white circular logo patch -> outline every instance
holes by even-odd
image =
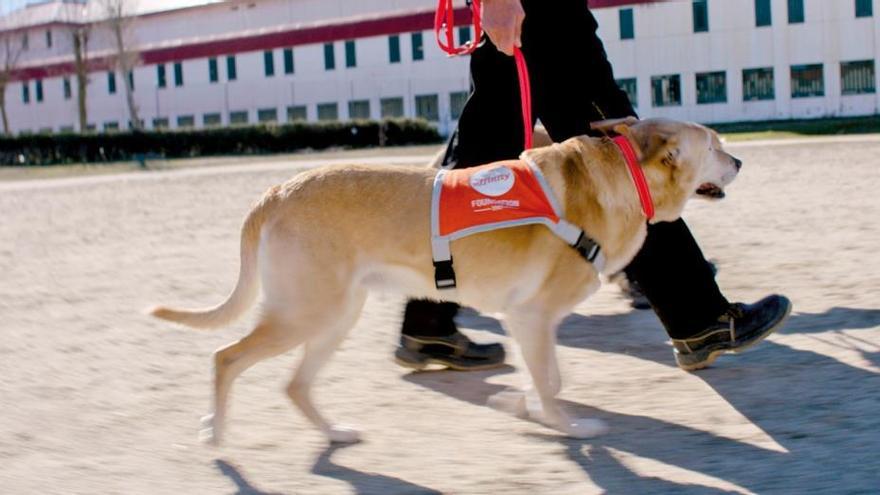
[[[515,180],[514,172],[505,166],[500,166],[491,169],[483,170],[473,174],[470,178],[470,186],[477,191],[484,195],[493,197],[500,196],[510,191],[514,184]]]

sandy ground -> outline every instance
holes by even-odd
[[[355,331],[321,376],[315,398],[330,416],[365,429],[364,443],[334,449],[292,408],[282,391],[297,356],[292,353],[257,365],[240,378],[234,391],[226,446],[214,450],[197,443],[197,429],[210,400],[211,351],[243,335],[251,320],[214,332],[194,331],[147,319],[140,310],[157,302],[191,305],[213,304],[225,296],[238,274],[238,226],[251,202],[268,186],[284,180],[305,165],[303,161],[67,179],[0,183],[0,444],[0,492],[52,494],[473,493],[709,493],[880,493],[880,290],[878,168],[880,138],[864,138],[730,146],[745,161],[745,169],[723,203],[694,202],[685,214],[708,255],[719,260],[719,282],[731,299],[753,300],[773,290],[789,294],[797,308],[786,329],[748,354],[722,357],[713,368],[692,375],[676,369],[663,330],[651,312],[631,312],[614,287],[605,287],[566,321],[561,331],[559,352],[565,379],[563,399],[576,414],[604,418],[613,430],[589,442],[566,439],[538,424],[510,417],[485,406],[487,395],[520,383],[516,352],[493,319],[468,312],[459,322],[474,339],[508,344],[511,366],[483,373],[409,373],[391,362],[403,300],[396,295],[373,295]],[[399,163],[428,157],[397,157]]]

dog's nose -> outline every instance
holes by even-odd
[[[734,164],[738,172],[740,170],[742,166],[742,162],[740,159],[733,157]]]

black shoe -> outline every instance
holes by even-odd
[[[499,343],[485,344],[479,344],[472,342],[467,336],[457,331],[449,336],[435,337],[418,337],[401,334],[400,345],[395,353],[395,361],[402,366],[419,370],[434,364],[461,371],[467,371],[487,369],[500,366],[504,363],[505,353],[503,346]]]
[[[740,303],[733,304],[718,320],[707,329],[687,339],[672,339],[675,358],[679,367],[689,372],[707,367],[721,354],[728,352],[741,352],[753,346],[782,326],[792,309],[791,301],[782,295],[771,295],[751,305]]]

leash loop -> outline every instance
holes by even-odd
[[[468,4],[472,13],[475,34],[473,39],[460,46],[455,46],[454,35],[455,11],[452,4],[452,0],[439,0],[435,16],[434,29],[439,48],[450,56],[465,55],[472,53],[477,47],[483,33],[481,25],[481,0],[469,0]],[[514,57],[518,76],[522,114],[523,130],[525,149],[531,149],[533,145],[533,127],[531,93],[528,69],[523,55],[519,47],[514,47]]]

